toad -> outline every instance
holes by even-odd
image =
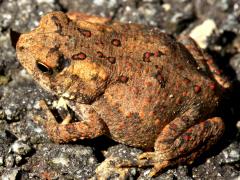
[[[150,177],[169,166],[185,163],[190,163],[215,143],[222,135],[224,131],[224,124],[222,119],[214,114],[224,90],[230,86],[229,82],[222,76],[210,57],[203,53],[194,41],[187,37],[181,37],[177,40],[156,28],[148,27],[136,24],[125,24],[107,19],[76,13],[65,14],[61,12],[52,12],[42,17],[39,27],[32,31],[21,35],[17,43],[17,57],[23,66],[43,88],[63,99],[71,111],[75,113],[78,121],[72,121],[71,112],[66,116],[62,123],[58,123],[44,101],[40,103],[46,119],[38,119],[44,126],[50,138],[56,143],[65,143],[82,139],[90,139],[102,135],[106,135],[118,142],[135,147],[145,149],[144,153],[138,156],[136,166],[153,166]],[[152,152],[148,151],[154,148]]]

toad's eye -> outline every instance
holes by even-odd
[[[37,64],[37,68],[42,72],[45,74],[47,74],[51,75],[53,72],[52,68],[50,67],[49,67],[43,63],[38,61],[36,64]]]

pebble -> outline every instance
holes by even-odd
[[[236,74],[236,77],[239,82],[240,78],[240,53],[239,53],[235,55],[230,59],[230,65],[234,70]]]
[[[5,166],[9,168],[14,166],[15,162],[15,160],[12,154],[9,154],[5,159]]]
[[[2,166],[4,164],[3,157],[0,157],[0,166]]]
[[[13,152],[20,155],[25,155],[29,153],[32,149],[29,145],[19,140],[16,141],[12,144],[10,148],[12,152]]]
[[[206,48],[208,44],[207,45],[207,40],[209,36],[213,33],[216,28],[217,28],[216,25],[215,21],[212,19],[207,19],[201,24],[200,24],[193,29],[192,30],[189,35],[191,37],[196,41],[201,48]]]
[[[2,174],[1,179],[4,180],[16,180],[17,178],[17,174],[18,176],[19,170],[17,169],[12,169],[7,171],[6,171]]]

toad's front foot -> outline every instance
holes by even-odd
[[[39,116],[35,116],[34,119],[36,122],[44,126],[49,136],[54,142],[61,143],[66,142],[75,141],[79,139],[91,139],[98,136],[105,134],[106,132],[105,124],[95,111],[90,107],[92,106],[84,105],[79,105],[79,109],[80,111],[84,111],[85,115],[86,118],[82,120],[76,122],[70,123],[71,119],[70,115],[67,115],[65,119],[64,118],[63,123],[59,124],[51,111],[48,107],[45,101],[41,100],[39,103],[39,105],[43,113],[43,117]]]

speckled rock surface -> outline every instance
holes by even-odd
[[[236,0],[221,1],[217,0],[171,0],[167,1],[151,0],[81,0],[69,1],[61,0],[57,1],[51,0],[0,0],[0,126],[0,179],[86,179],[94,176],[96,167],[104,160],[104,156],[108,157],[112,155],[123,158],[132,158],[142,151],[137,149],[118,144],[106,138],[98,138],[94,140],[62,145],[52,143],[41,128],[32,121],[31,114],[38,113],[37,101],[45,98],[50,105],[54,98],[34,83],[31,78],[21,66],[16,59],[15,51],[10,40],[10,30],[21,32],[26,32],[37,26],[41,15],[54,10],[71,11],[78,11],[111,18],[125,22],[132,22],[156,26],[168,33],[175,35],[184,34],[193,35],[196,41],[201,42],[206,51],[214,57],[217,63],[234,84],[226,98],[226,103],[220,108],[219,113],[224,119],[226,124],[226,133],[220,142],[191,166],[180,166],[167,170],[153,179],[240,179],[240,96],[239,92],[240,86],[240,13],[240,1]],[[129,170],[129,179],[147,179],[148,169],[134,168]],[[110,179],[116,179],[117,175],[112,174]],[[203,32],[200,28],[208,30]]]

